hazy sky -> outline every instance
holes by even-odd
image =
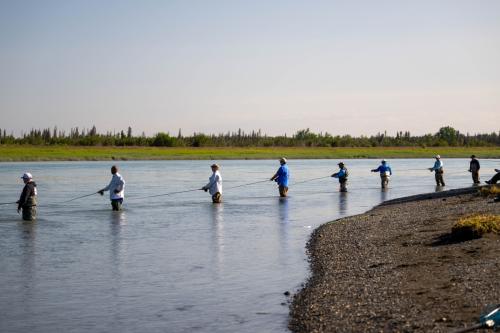
[[[436,132],[441,126],[450,125],[464,132],[490,132],[500,130],[500,0],[431,0],[259,1],[215,0],[193,1],[141,1],[0,0],[0,127],[18,132],[22,129],[57,126],[61,128],[97,126],[99,131],[118,130],[131,126],[135,134],[168,131],[175,135],[180,127],[185,135],[195,132],[219,133],[240,128],[244,130],[260,129],[271,135],[294,132],[307,127],[316,132],[327,131],[333,134],[373,134],[382,131],[410,130],[414,134]]]

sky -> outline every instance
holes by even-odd
[[[466,134],[500,131],[500,0],[376,0],[314,1],[230,0],[226,1],[78,0],[40,1],[0,0],[0,127],[18,134],[27,129],[56,126],[60,129],[97,127],[99,132],[118,131],[131,126],[134,134],[164,132],[190,134],[194,132],[215,133],[242,130],[259,130],[270,135],[291,134],[301,129],[334,134],[368,135],[384,132],[409,131],[413,134],[436,133],[441,126],[451,126]]]

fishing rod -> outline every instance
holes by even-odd
[[[100,192],[95,192],[93,193],[81,196],[67,200],[60,203],[61,204],[67,203],[73,201],[87,197],[94,195],[99,193]]]
[[[296,185],[306,183],[312,181],[326,178],[330,178],[332,176],[324,176],[320,177],[309,179],[302,181],[294,183],[293,185]]]
[[[9,202],[5,203],[0,203],[0,205],[4,205],[17,204],[17,202]]]
[[[254,185],[257,184],[271,181],[268,179],[264,180],[251,183],[243,184],[227,188],[226,190],[228,190],[241,187]]]
[[[161,194],[145,196],[141,197],[131,198],[134,199],[142,199],[158,197],[165,196],[169,196],[171,195],[184,193],[193,192],[201,190],[204,190],[201,188],[196,188],[198,189],[193,189],[181,191],[171,192]]]

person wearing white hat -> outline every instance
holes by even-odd
[[[380,166],[376,169],[372,169],[371,172],[379,172],[380,174],[381,182],[381,186],[384,190],[386,188],[390,179],[390,176],[392,176],[392,170],[391,168],[385,159],[383,159]]]
[[[444,180],[443,177],[444,171],[443,167],[444,165],[441,159],[440,155],[436,155],[435,158],[435,162],[433,167],[428,169],[432,172],[435,171],[435,175],[436,185],[439,186],[445,186]]]
[[[120,211],[123,203],[124,198],[124,194],[125,182],[122,176],[118,172],[118,167],[114,165],[111,168],[112,178],[109,184],[104,188],[98,191],[99,194],[103,195],[105,191],[110,191],[110,198],[113,211]]]
[[[25,184],[19,200],[17,202],[18,206],[17,210],[19,214],[22,208],[22,216],[23,220],[30,221],[34,221],[36,218],[37,194],[37,185],[33,180],[33,176],[27,172],[22,175],[23,182]]]
[[[283,157],[279,159],[280,163],[280,167],[276,173],[270,178],[270,181],[277,181],[280,197],[287,197],[289,180],[290,173],[287,164],[287,159]]]
[[[207,192],[207,190],[211,196],[212,194],[212,199],[213,203],[221,203],[222,201],[222,179],[221,175],[219,171],[220,167],[218,164],[214,164],[212,165],[211,166],[212,174],[209,178],[209,182],[201,189]]]

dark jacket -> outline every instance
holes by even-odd
[[[480,167],[480,164],[478,160],[476,159],[472,159],[470,163],[470,166],[469,171],[474,172],[475,172],[479,171]]]
[[[23,189],[22,193],[18,202],[18,209],[20,209],[23,207],[27,207],[36,206],[36,197],[37,193],[36,188],[36,183],[32,181],[26,184],[25,185]]]

